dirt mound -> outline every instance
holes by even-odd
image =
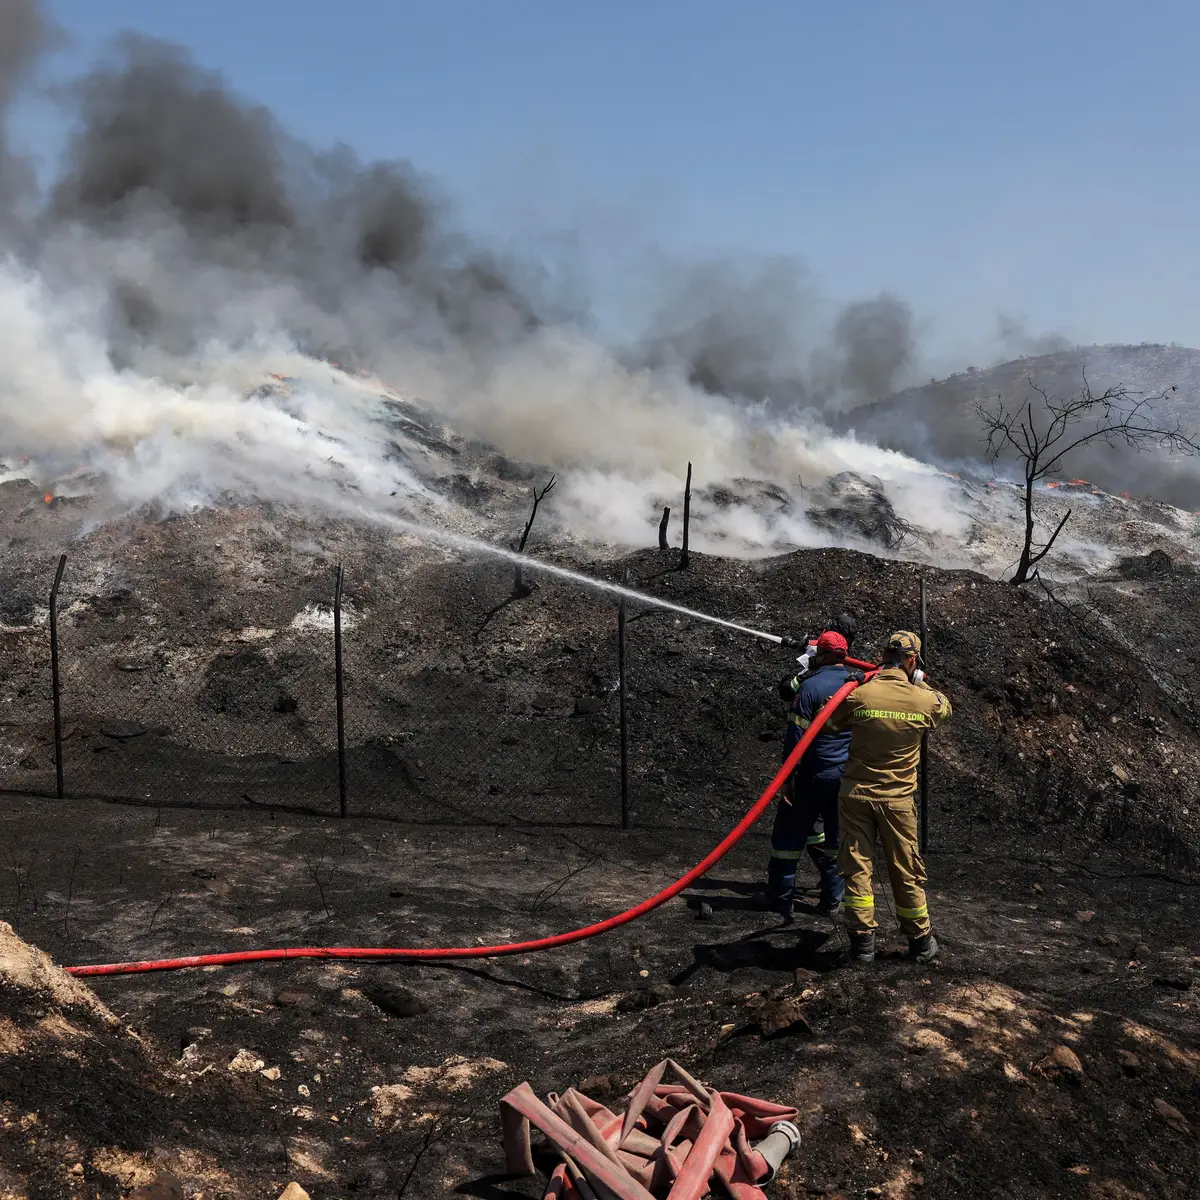
[[[59,1197],[122,1197],[128,1188],[150,1182],[161,1169],[172,1172],[188,1187],[187,1195],[235,1194],[249,1181],[239,1172],[236,1177],[222,1169],[221,1159],[228,1156],[227,1132],[212,1134],[210,1105],[222,1108],[220,1121],[251,1134],[244,1101],[225,1082],[194,1079],[166,1064],[155,1048],[127,1026],[88,988],[52,963],[47,954],[19,939],[10,925],[0,922],[0,1153],[0,1196],[55,1200]]]

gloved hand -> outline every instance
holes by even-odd
[[[812,663],[816,653],[816,649],[815,645],[806,645],[803,654],[797,658],[798,668],[796,673],[797,677],[802,677],[810,672],[812,668]]]

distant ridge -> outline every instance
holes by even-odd
[[[1002,396],[1010,404],[1020,403],[1030,392],[1028,381],[1062,397],[1079,392],[1085,371],[1094,393],[1119,384],[1140,393],[1154,393],[1174,385],[1179,389],[1156,410],[1165,422],[1177,421],[1187,430],[1200,430],[1200,349],[1146,343],[1139,345],[1095,345],[1017,359],[986,369],[971,369],[893,394],[882,400],[852,409],[838,424],[919,458],[932,459],[948,465],[962,465],[982,457],[984,446],[973,405]],[[1133,491],[1193,509],[1200,508],[1200,460],[1166,461],[1157,451],[1137,455],[1100,446],[1073,457],[1067,472],[1085,476],[1111,492]]]

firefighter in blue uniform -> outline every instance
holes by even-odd
[[[820,879],[820,913],[832,916],[840,910],[845,885],[837,870],[839,786],[851,744],[849,732],[831,733],[823,730],[804,754],[780,796],[773,830],[768,868],[767,907],[789,919],[792,914],[799,860],[806,852],[816,865]],[[859,674],[846,669],[847,640],[840,632],[826,631],[819,636],[810,669],[803,677],[790,708],[784,743],[784,759],[790,754],[808,726],[837,690]]]

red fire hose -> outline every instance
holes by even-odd
[[[627,910],[589,926],[538,939],[487,946],[436,948],[368,948],[324,947],[284,948],[210,954],[168,959],[66,967],[67,972],[78,977],[143,973],[155,971],[287,959],[316,958],[419,960],[486,958],[548,950],[591,938],[636,920],[673,898],[712,868],[747,833],[794,770],[802,756],[841,701],[859,685],[853,679],[842,686],[822,708],[755,803],[732,830],[701,862],[665,889]],[[874,664],[862,663],[862,667],[873,673]]]

